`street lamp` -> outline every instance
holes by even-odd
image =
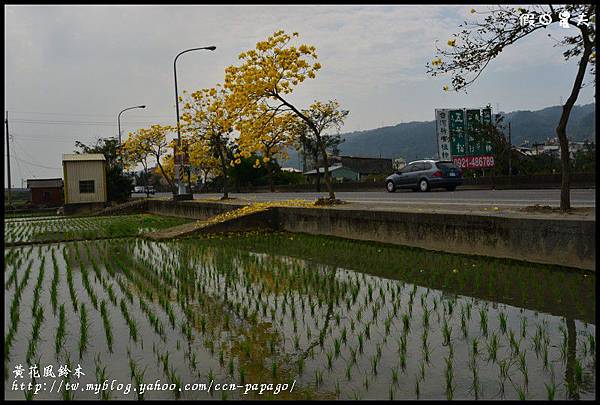
[[[121,144],[121,131],[120,118],[122,113],[128,110],[140,108],[142,108],[142,109],[146,107],[145,105],[139,105],[141,106],[136,106],[123,109],[118,115],[118,127],[119,145],[120,148]]]
[[[179,106],[179,102],[177,80],[176,62],[179,57],[180,56],[185,53],[198,50],[209,50],[214,51],[216,48],[216,46],[210,46],[206,47],[191,48],[181,52],[175,57],[173,65],[174,69],[175,96],[176,104],[177,123],[178,149],[178,153],[180,157],[179,161],[180,165],[183,163],[181,157],[181,140],[180,129]],[[178,191],[178,195],[182,195],[185,194],[185,188],[181,179],[179,169],[176,174],[177,176]]]

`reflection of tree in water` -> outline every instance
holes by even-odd
[[[302,385],[312,387],[301,391],[298,383],[291,398],[302,398],[314,396],[335,396],[320,392],[325,388],[310,384],[310,376],[299,372],[298,367],[327,336],[327,348],[335,336],[329,336],[332,330],[339,332],[332,321],[344,313],[347,298],[354,304],[352,297],[359,285],[363,294],[375,280],[374,288],[380,288],[382,302],[394,303],[393,292],[401,293],[403,283],[365,276],[359,273],[352,277],[347,277],[335,267],[289,257],[251,253],[233,248],[225,242],[217,245],[191,240],[165,243],[132,242],[120,255],[131,262],[140,276],[140,289],[151,288],[155,297],[167,297],[171,302],[175,301],[183,314],[182,320],[193,328],[192,340],[199,339],[204,347],[210,350],[213,359],[219,359],[222,374],[239,383],[272,382],[290,383],[294,378],[302,379]],[[575,322],[567,318],[568,349],[565,353],[565,389],[570,381],[571,397],[576,398],[587,383],[576,385]],[[292,349],[290,343],[296,332],[292,333],[291,325],[295,318],[291,308],[299,315],[314,321],[314,328],[306,321],[305,330],[314,334]],[[381,305],[365,301],[365,306],[358,305],[358,312]],[[440,298],[445,300],[444,295],[457,296],[447,287],[440,290]],[[315,363],[316,367],[323,366],[325,351],[322,350]],[[310,317],[309,305],[319,309]],[[373,271],[379,262],[374,259],[375,265],[363,268]],[[487,283],[478,283],[484,286],[483,291],[488,291]],[[448,278],[440,278],[437,282],[448,282]],[[356,316],[356,307],[352,307],[352,316]],[[410,302],[417,286],[410,295]],[[284,392],[276,398],[284,398]],[[353,252],[346,253],[353,258]]]
[[[253,282],[247,278],[244,269],[249,256],[244,257],[217,249],[202,249],[186,244],[179,244],[176,249],[170,243],[162,246],[154,245],[152,250],[149,246],[138,245],[126,258],[131,259],[132,267],[140,270],[145,269],[147,282],[142,288],[151,288],[157,296],[174,293],[187,321],[201,338],[204,346],[218,359],[223,370],[238,381],[247,383],[266,382],[291,384],[295,376],[295,367],[292,356],[285,351],[285,336],[272,323],[262,321],[258,310],[244,301],[244,296],[255,298],[260,288],[263,298],[272,292],[265,284]],[[314,396],[312,390],[296,385],[292,393],[282,391],[276,398],[310,398]],[[162,257],[166,265],[156,270],[161,260],[156,257]],[[287,285],[280,284],[282,291],[287,291]],[[263,274],[264,266],[258,265],[262,270],[254,275]],[[329,396],[320,392],[319,397]],[[266,398],[264,393],[260,398]]]
[[[198,245],[188,245],[180,250],[187,251],[186,257],[200,259],[201,266],[213,269],[222,277],[223,292],[212,298],[220,302],[235,318],[233,323],[239,332],[234,339],[230,334],[226,339],[232,341],[230,352],[233,357],[237,357],[245,372],[257,377],[254,381],[268,381],[274,374],[294,376],[298,361],[303,361],[314,347],[320,343],[330,325],[334,310],[334,304],[339,305],[340,299],[350,288],[348,283],[336,278],[336,268],[305,263],[296,259],[250,254],[246,252],[199,248]],[[280,305],[286,305],[288,297],[292,297],[294,293],[323,304],[327,304],[327,311],[319,335],[304,349],[299,349],[294,353],[287,353],[284,347],[286,332],[278,325],[271,322],[259,322],[261,307],[266,316],[266,307],[271,301],[284,299]],[[300,310],[290,298],[290,311]],[[247,302],[240,302],[240,293],[250,297]],[[319,393],[321,399],[332,394]],[[309,392],[304,392],[301,396],[307,396]],[[253,306],[249,300],[255,299]],[[246,310],[253,307],[252,313]],[[265,361],[271,356],[271,362]],[[291,315],[295,322],[295,315]]]

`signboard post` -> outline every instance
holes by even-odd
[[[438,146],[438,155],[441,160],[451,160],[459,167],[463,169],[474,169],[494,167],[494,151],[491,143],[482,138],[482,130],[483,126],[491,123],[491,111],[488,107],[479,109],[435,109]]]

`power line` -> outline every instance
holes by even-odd
[[[85,114],[69,113],[47,112],[22,111],[15,111],[11,110],[11,113],[21,114],[44,115],[59,115],[64,116],[87,117],[114,117],[116,114]],[[133,115],[129,115],[130,118],[159,118],[172,119],[173,117],[169,115],[145,115],[141,116]]]
[[[57,170],[62,170],[62,168],[52,167],[37,164],[18,158],[15,155],[14,158],[24,163],[28,164],[32,166],[48,169]]]
[[[117,127],[118,123],[111,122],[105,121],[82,121],[60,120],[47,120],[25,119],[14,119],[10,122],[16,122],[26,124],[32,124],[55,125],[73,125],[96,126],[106,126]],[[156,121],[152,122],[148,121],[144,122],[135,122],[129,121],[126,125],[152,125],[157,123]]]

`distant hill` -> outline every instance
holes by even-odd
[[[431,157],[435,156],[437,145],[434,121],[418,122],[414,121],[375,129],[341,134],[344,141],[340,146],[340,154],[356,156],[393,158],[402,157],[408,160]],[[562,106],[554,106],[535,111],[516,111],[504,114],[504,123],[510,122],[512,130],[512,141],[514,145],[521,145],[526,139],[531,143],[543,141],[556,136],[555,129],[559,121],[562,110]],[[572,110],[567,128],[567,135],[576,141],[591,140],[595,139],[595,103],[585,105],[575,106]],[[295,151],[291,151],[289,160],[282,165],[300,167],[299,159]]]

